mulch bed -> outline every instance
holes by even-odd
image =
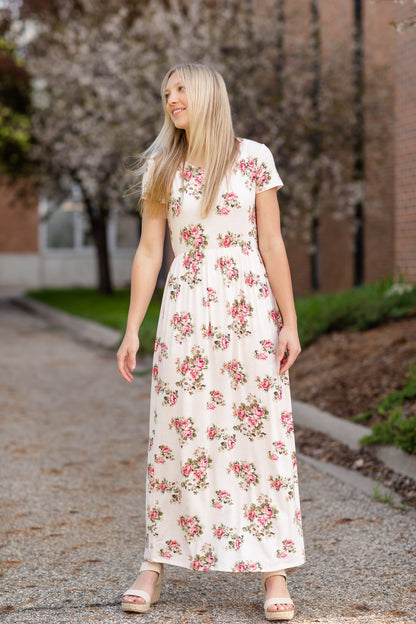
[[[292,398],[312,404],[338,417],[348,419],[374,409],[379,400],[387,393],[401,389],[410,363],[416,363],[416,318],[407,318],[402,320],[389,322],[367,331],[359,332],[347,331],[330,333],[321,337],[301,353],[291,372]],[[379,481],[399,494],[405,504],[416,508],[416,481],[392,471],[373,455],[370,447],[355,451],[324,434],[302,427],[297,427],[296,438],[298,451],[318,459],[334,463],[358,471]],[[416,413],[416,401],[407,401],[403,414]],[[369,426],[381,418],[374,412],[372,417],[363,424]]]

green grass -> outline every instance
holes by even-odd
[[[319,294],[297,299],[296,305],[301,343],[304,349],[321,335],[336,330],[364,330],[375,326],[389,319],[398,319],[412,312],[416,313],[416,287],[396,292],[392,280],[384,280],[374,284],[361,286],[350,290],[332,294]],[[394,294],[387,294],[392,290]]]
[[[407,506],[403,505],[396,505],[394,499],[395,497],[394,490],[390,490],[380,491],[381,485],[379,480],[373,490],[373,495],[376,501],[387,504],[391,507],[395,509],[399,509],[405,511]]]
[[[72,289],[50,289],[31,291],[26,294],[32,298],[68,313],[92,320],[124,332],[129,304],[129,289],[116,290],[111,296],[100,295],[96,290],[80,288]],[[154,343],[162,293],[161,289],[156,289],[140,331],[141,350],[143,354],[153,353]]]

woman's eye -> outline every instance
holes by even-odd
[[[185,91],[185,87],[184,86],[180,86],[178,90],[181,91]]]

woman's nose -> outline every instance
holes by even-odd
[[[168,104],[172,105],[173,104],[177,102],[177,97],[175,93],[170,93],[168,97]]]

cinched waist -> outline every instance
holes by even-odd
[[[221,247],[210,247],[202,249],[200,248],[186,248],[175,254],[174,259],[182,258],[185,256],[195,257],[202,262],[204,258],[215,256],[217,257],[222,256],[247,257],[254,254],[259,255],[258,247],[237,245],[239,246]]]

